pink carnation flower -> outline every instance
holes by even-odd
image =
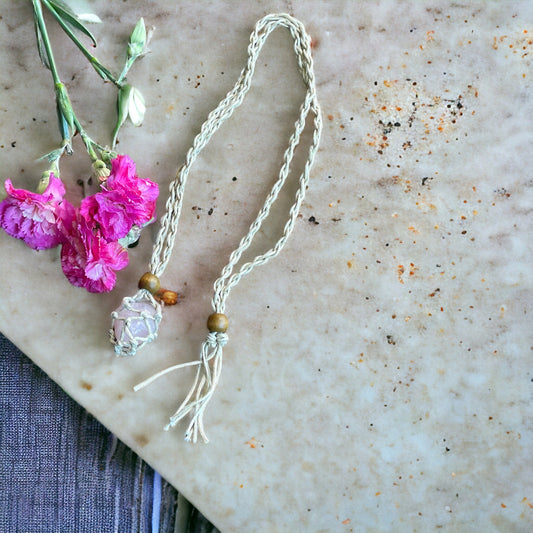
[[[125,205],[128,212],[132,219],[132,223],[140,227],[149,223],[155,216],[156,203],[159,193],[159,189],[157,184],[148,179],[139,178],[136,174],[136,170],[134,162],[126,155],[119,155],[111,161],[112,166],[111,173],[107,180],[107,188],[111,191],[121,192],[125,198]]]
[[[108,292],[114,287],[116,280],[116,271],[125,268],[128,263],[128,254],[124,247],[117,242],[128,234],[133,226],[143,227],[154,218],[157,198],[159,193],[158,186],[150,180],[137,177],[134,163],[128,156],[120,155],[111,161],[112,170],[101,191],[84,199],[78,210],[64,199],[65,189],[61,181],[51,174],[48,186],[42,194],[14,188],[8,179],[5,185],[8,197],[0,203],[0,225],[9,235],[24,240],[28,246],[38,250],[52,247],[62,244],[61,261],[63,271],[70,283],[85,288],[90,292]]]
[[[30,247],[37,250],[52,248],[60,244],[62,236],[60,229],[60,221],[63,212],[69,205],[67,201],[63,199],[65,192],[64,186],[60,179],[55,177],[51,173],[48,186],[42,194],[35,193],[22,189],[15,189],[8,178],[5,182],[5,188],[8,195],[0,204],[0,225],[9,235],[22,240]]]
[[[104,238],[109,241],[117,240],[126,236],[132,227],[134,219],[127,206],[128,201],[124,194],[118,191],[103,191],[87,197],[83,199],[80,209],[81,215],[88,221],[96,222],[101,233]]]
[[[98,230],[95,231],[89,227],[87,220],[75,211],[70,214],[70,220],[64,220],[65,240],[61,252],[61,261],[63,272],[71,284],[82,287],[93,293],[108,292],[114,287],[116,280],[116,270],[120,270],[126,267],[128,263],[128,253],[117,241],[108,242]]]

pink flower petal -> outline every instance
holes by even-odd
[[[128,263],[128,253],[117,241],[108,242],[99,231],[94,231],[89,226],[86,219],[78,214],[77,220],[73,222],[68,231],[67,237],[61,251],[61,263],[64,274],[73,285],[86,288],[90,292],[108,292],[114,287],[116,280],[115,271],[125,268]]]
[[[8,196],[0,204],[0,225],[9,235],[22,240],[29,246],[37,250],[52,248],[61,243],[62,234],[60,230],[59,223],[63,210],[68,208],[68,202],[63,199],[65,192],[64,186],[60,179],[56,178],[51,174],[48,186],[42,194],[36,193],[22,189],[17,189],[13,187],[11,180],[6,180],[5,187]]]
[[[104,191],[87,197],[83,200],[79,211],[86,220],[95,223],[98,227],[103,237],[109,241],[115,241],[126,236],[130,230],[133,224],[133,218],[127,208],[127,199],[121,192],[115,191]]]
[[[148,179],[136,177],[134,162],[127,155],[121,155],[112,160],[112,168],[111,173],[107,180],[107,186],[110,191],[116,191],[122,193],[125,198],[124,202],[133,224],[141,227],[147,224],[155,217],[156,203],[159,193],[159,188],[157,184]]]

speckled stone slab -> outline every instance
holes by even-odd
[[[213,139],[192,170],[174,254],[161,283],[184,294],[182,304],[165,309],[159,339],[132,358],[116,358],[107,337],[110,314],[146,270],[157,226],[145,231],[113,293],[95,296],[70,286],[62,274],[57,251],[35,252],[0,232],[0,329],[68,392],[163,475],[223,531],[373,531],[525,532],[533,530],[532,327],[532,104],[533,4],[529,2],[171,2],[98,2],[86,5],[106,22],[95,30],[103,63],[118,64],[129,32],[140,15],[156,28],[149,56],[133,68],[129,80],[147,96],[147,116],[142,128],[124,127],[118,148],[135,159],[140,176],[149,176],[161,185],[159,213],[163,212],[168,186],[206,116],[232,87],[245,62],[248,37],[256,21],[269,12],[289,12],[302,20],[312,36],[316,74],[325,127],[308,193],[292,237],[279,257],[245,278],[229,297],[227,313],[231,321],[221,381],[204,419],[211,443],[194,445],[183,442],[184,423],[169,432],[161,431],[191,385],[192,368],[164,376],[158,383],[134,394],[132,386],[164,367],[198,358],[214,281],[256,214],[276,176],[304,92],[287,32],[277,30],[265,45],[247,101]],[[36,160],[58,142],[49,73],[38,63],[29,3],[1,2],[0,136],[1,178],[10,178],[20,187],[34,188],[44,165]],[[52,35],[60,68],[79,116],[93,137],[109,143],[116,97],[54,28]],[[292,179],[252,253],[271,245],[280,233],[295,189],[299,158]],[[62,170],[71,201],[78,202],[90,171],[81,144]]]

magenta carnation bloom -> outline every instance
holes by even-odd
[[[61,261],[63,272],[71,284],[82,287],[93,293],[108,292],[114,287],[116,280],[116,270],[120,270],[126,267],[128,263],[128,253],[117,241],[108,242],[99,231],[95,231],[90,228],[86,219],[75,212],[71,221],[65,221],[66,238],[61,251]]]
[[[118,154],[115,158],[111,160],[111,169],[110,178],[113,177],[119,179],[136,179],[136,166],[133,160],[129,156],[125,155]]]
[[[119,192],[125,196],[125,205],[128,213],[131,217],[132,223],[140,227],[149,223],[155,216],[156,203],[159,193],[159,189],[157,184],[148,179],[139,178],[136,174],[135,165],[133,161],[126,155],[119,155],[111,161],[112,166],[111,173],[107,180],[107,188],[111,191]]]
[[[107,241],[115,241],[126,236],[134,223],[134,219],[127,206],[128,201],[122,192],[116,191],[102,191],[91,196],[84,198],[81,204],[80,211],[81,215],[87,220],[97,224],[101,234]]]
[[[37,250],[52,248],[60,244],[62,236],[59,222],[62,216],[63,211],[68,208],[68,202],[63,199],[65,192],[64,186],[60,179],[55,177],[51,173],[48,185],[42,194],[35,193],[22,189],[15,189],[8,178],[5,182],[5,188],[8,195],[0,204],[0,225],[9,235],[22,240],[30,247]]]

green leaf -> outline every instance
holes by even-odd
[[[65,87],[62,83],[57,83],[55,88],[56,90],[56,100],[58,108],[58,112],[62,118],[63,117],[71,131],[75,131],[74,119],[74,115],[71,103],[70,102],[67,91]],[[66,138],[70,138],[69,134]]]
[[[39,28],[38,21],[34,10],[34,26],[36,37],[39,56],[43,64],[48,68],[50,67],[43,40],[41,32]]]
[[[94,57],[92,57],[91,62],[91,64],[96,71],[99,75],[104,81],[108,81],[112,83],[116,82],[115,81],[114,77],[110,71],[104,66]]]
[[[65,150],[64,146],[63,148],[59,148],[52,151],[39,158],[39,160],[45,160],[45,159],[50,163],[51,163],[58,160],[62,155]]]
[[[60,0],[43,0],[46,6],[49,10],[53,10],[67,23],[87,36],[92,42],[95,47],[97,44],[96,39],[92,34],[81,22],[77,14],[64,2]]]

